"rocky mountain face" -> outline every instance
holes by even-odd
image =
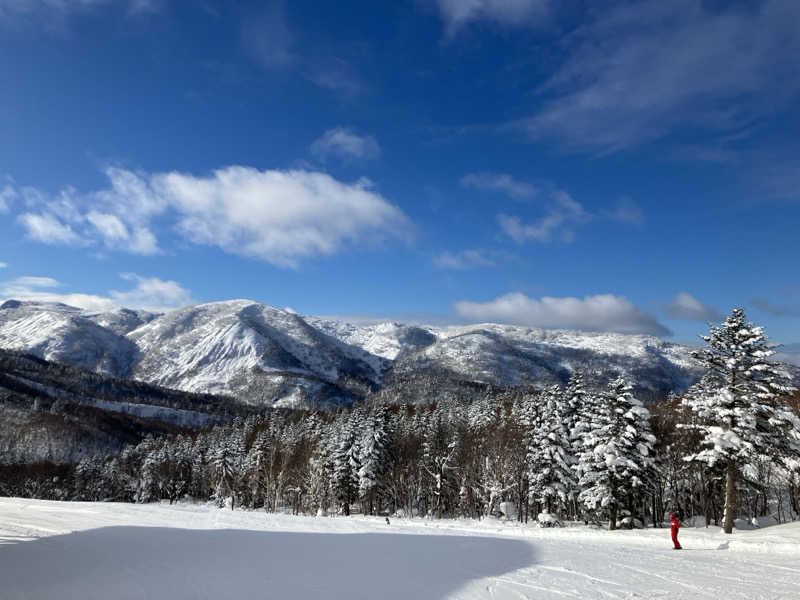
[[[601,381],[620,373],[629,377],[646,400],[688,387],[699,375],[688,348],[649,336],[545,330],[493,324],[438,328],[385,323],[365,326],[297,314],[244,299],[198,305],[158,315],[123,309],[110,313],[90,313],[60,304],[8,301],[0,306],[0,348],[19,350],[50,360],[66,363],[118,378],[128,378],[189,392],[230,395],[252,405],[283,407],[314,407],[347,404],[371,394],[387,394],[412,402],[431,400],[443,393],[472,397],[488,387],[539,386],[565,382],[576,368]]]

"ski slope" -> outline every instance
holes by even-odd
[[[410,599],[447,598],[471,599],[624,598],[796,598],[800,587],[800,523],[724,536],[718,529],[681,530],[682,552],[671,551],[668,530],[610,532],[582,527],[548,530],[497,521],[430,521],[393,519],[388,526],[382,518],[354,517],[318,518],[223,510],[203,505],[141,505],[102,503],[66,503],[0,498],[0,599],[107,599],[285,598]]]

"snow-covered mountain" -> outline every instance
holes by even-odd
[[[395,370],[414,372],[444,369],[460,377],[483,381],[499,386],[556,383],[564,383],[575,370],[581,370],[592,378],[607,380],[611,375],[623,374],[641,389],[657,395],[670,390],[684,390],[698,377],[697,367],[690,355],[691,348],[666,342],[652,336],[540,329],[494,324],[479,324],[438,330],[436,343],[402,358],[395,366]]]
[[[545,385],[564,382],[578,368],[602,379],[621,372],[634,380],[639,389],[654,396],[686,388],[698,375],[688,347],[670,343],[651,336],[545,330],[493,324],[438,328],[386,323],[363,326],[337,320],[303,316],[244,299],[203,304],[158,315],[125,309],[109,313],[91,313],[60,304],[11,301],[0,306],[0,348],[23,350],[47,359],[73,364],[115,377],[128,377],[184,391],[234,395],[250,403],[293,407],[346,403],[382,388],[397,388],[406,400],[421,401],[436,393],[430,382],[446,377],[452,393],[462,394],[476,385]]]

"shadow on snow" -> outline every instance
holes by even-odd
[[[139,527],[108,527],[0,546],[0,577],[3,598],[70,599],[181,599],[242,597],[288,599],[335,598],[434,599],[455,591],[473,579],[499,575],[533,563],[531,545],[521,541],[493,538],[399,534],[348,534],[268,532],[241,530],[199,530]]]

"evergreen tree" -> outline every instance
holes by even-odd
[[[231,497],[231,509],[234,510],[235,498],[235,488],[238,478],[241,449],[238,436],[231,432],[227,436],[225,431],[218,441],[218,445],[212,456],[212,460],[216,477],[216,487],[215,496],[219,507],[224,506],[226,497]]]
[[[380,481],[388,467],[388,458],[386,450],[387,434],[388,425],[385,406],[379,404],[367,421],[360,447],[358,478],[359,478],[359,493],[366,507],[367,514],[374,514],[374,507]]]
[[[351,506],[357,497],[359,486],[358,471],[360,467],[358,459],[359,451],[356,434],[351,419],[343,418],[333,459],[332,488],[343,513],[349,517],[351,510]]]
[[[611,383],[605,396],[605,406],[595,405],[598,409],[587,433],[579,461],[580,484],[582,488],[580,499],[588,507],[594,509],[599,507],[607,511],[609,518],[609,529],[615,529],[618,513],[628,495],[642,486],[647,473],[653,466],[653,447],[655,440],[649,430],[649,411],[633,396],[630,384],[620,377]]]
[[[744,310],[736,307],[720,327],[712,326],[708,336],[701,336],[708,346],[693,354],[707,369],[702,385],[686,396],[684,402],[700,420],[699,424],[686,424],[701,432],[703,450],[686,458],[701,462],[711,467],[720,466],[725,469],[725,508],[723,529],[727,533],[732,533],[736,504],[736,485],[743,466],[754,460],[758,453],[766,454],[781,465],[789,457],[800,457],[800,420],[789,408],[781,404],[780,396],[794,390],[785,371],[768,359],[775,354],[762,328],[746,321]]]
[[[571,468],[572,458],[569,434],[562,420],[561,403],[561,389],[557,386],[552,386],[543,392],[539,397],[538,419],[534,419],[529,438],[528,459],[529,499],[543,505],[547,512],[554,512],[556,501],[566,503],[575,478]]]

